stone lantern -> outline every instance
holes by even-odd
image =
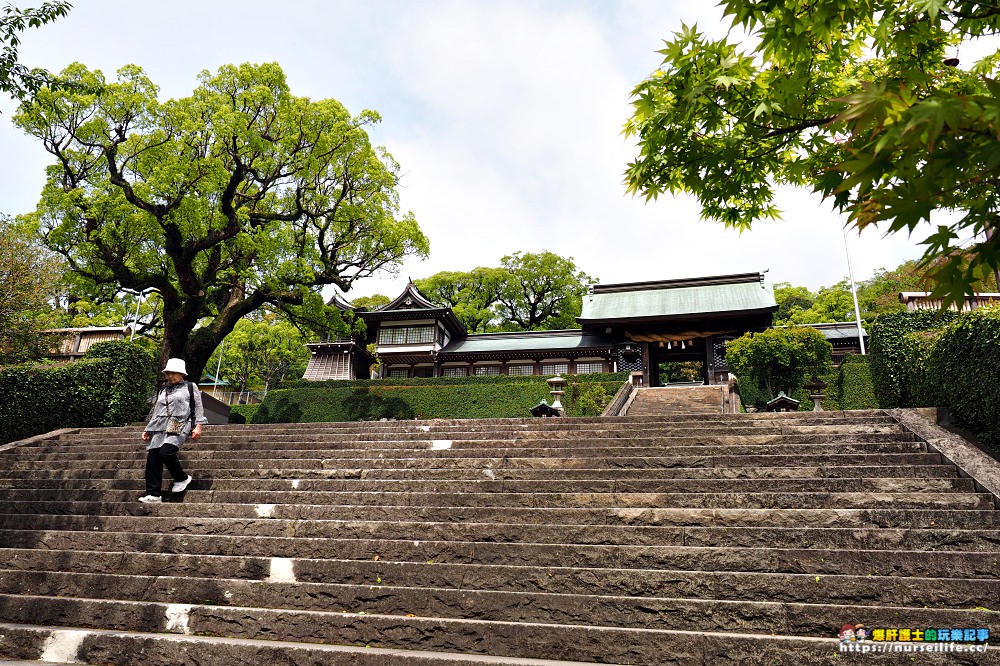
[[[813,374],[811,379],[802,386],[808,391],[810,400],[812,400],[814,405],[813,411],[824,411],[822,405],[822,401],[825,396],[824,392],[828,385]]]
[[[564,388],[567,382],[560,374],[556,376],[548,379],[547,382],[552,388],[549,394],[553,396],[552,408],[558,411],[561,416],[565,416],[565,411],[561,403],[561,398],[565,393]]]

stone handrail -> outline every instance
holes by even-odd
[[[635,389],[631,381],[625,381],[608,405],[601,414],[602,417],[616,416],[620,416],[622,411],[628,403]]]

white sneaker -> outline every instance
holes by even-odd
[[[175,493],[179,493],[184,491],[193,480],[192,476],[188,475],[185,480],[173,483],[171,488],[171,492]]]
[[[162,498],[158,496],[148,495],[139,498],[139,501],[143,503],[162,503]]]

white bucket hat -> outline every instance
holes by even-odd
[[[164,373],[171,372],[178,373],[187,376],[186,364],[184,360],[179,358],[169,358],[162,372]]]

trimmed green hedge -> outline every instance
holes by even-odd
[[[850,355],[845,357],[833,382],[824,379],[828,384],[827,393],[833,393],[833,402],[828,403],[829,398],[824,400],[824,408],[828,410],[840,409],[845,410],[854,410],[877,409],[879,405],[875,393],[872,377],[870,360],[869,356]]]
[[[119,426],[144,419],[149,410],[147,400],[155,388],[156,360],[151,354],[137,345],[122,341],[101,343],[91,348],[81,360],[64,365],[23,364],[0,369],[0,442],[8,442],[33,436],[61,428],[75,427]]]
[[[857,355],[847,355],[840,367],[831,372],[819,375],[819,379],[828,384],[822,406],[827,411],[873,409],[877,408],[868,357]],[[741,400],[744,408],[751,407],[763,409],[769,399],[765,390],[757,386],[749,376],[740,376],[738,382]],[[813,409],[813,404],[805,389],[798,389],[792,397],[800,401],[800,411],[809,411]]]
[[[937,405],[947,407],[951,414],[960,424],[973,432],[984,442],[994,447],[1000,447],[1000,419],[996,416],[1000,405],[1000,307],[988,307],[963,314],[947,327],[934,342],[927,356],[925,371],[928,385],[933,380],[933,396]]]
[[[919,351],[912,348],[916,340],[906,334],[943,328],[959,315],[952,311],[915,311],[892,313],[881,315],[868,326],[870,341],[871,372],[875,395],[878,405],[884,408],[921,406],[911,391],[919,379],[912,376],[914,358],[919,355]]]
[[[256,404],[236,405],[230,406],[230,423],[251,423],[253,417],[256,413],[260,405],[255,403]]]
[[[301,381],[286,382],[270,392],[252,417],[252,423],[305,422],[328,422],[387,419],[478,418],[529,417],[529,409],[543,400],[550,401],[550,388],[543,376],[493,376],[485,377],[305,382]],[[604,373],[566,377],[568,382],[562,401],[568,415],[598,415],[628,377],[627,373]]]

